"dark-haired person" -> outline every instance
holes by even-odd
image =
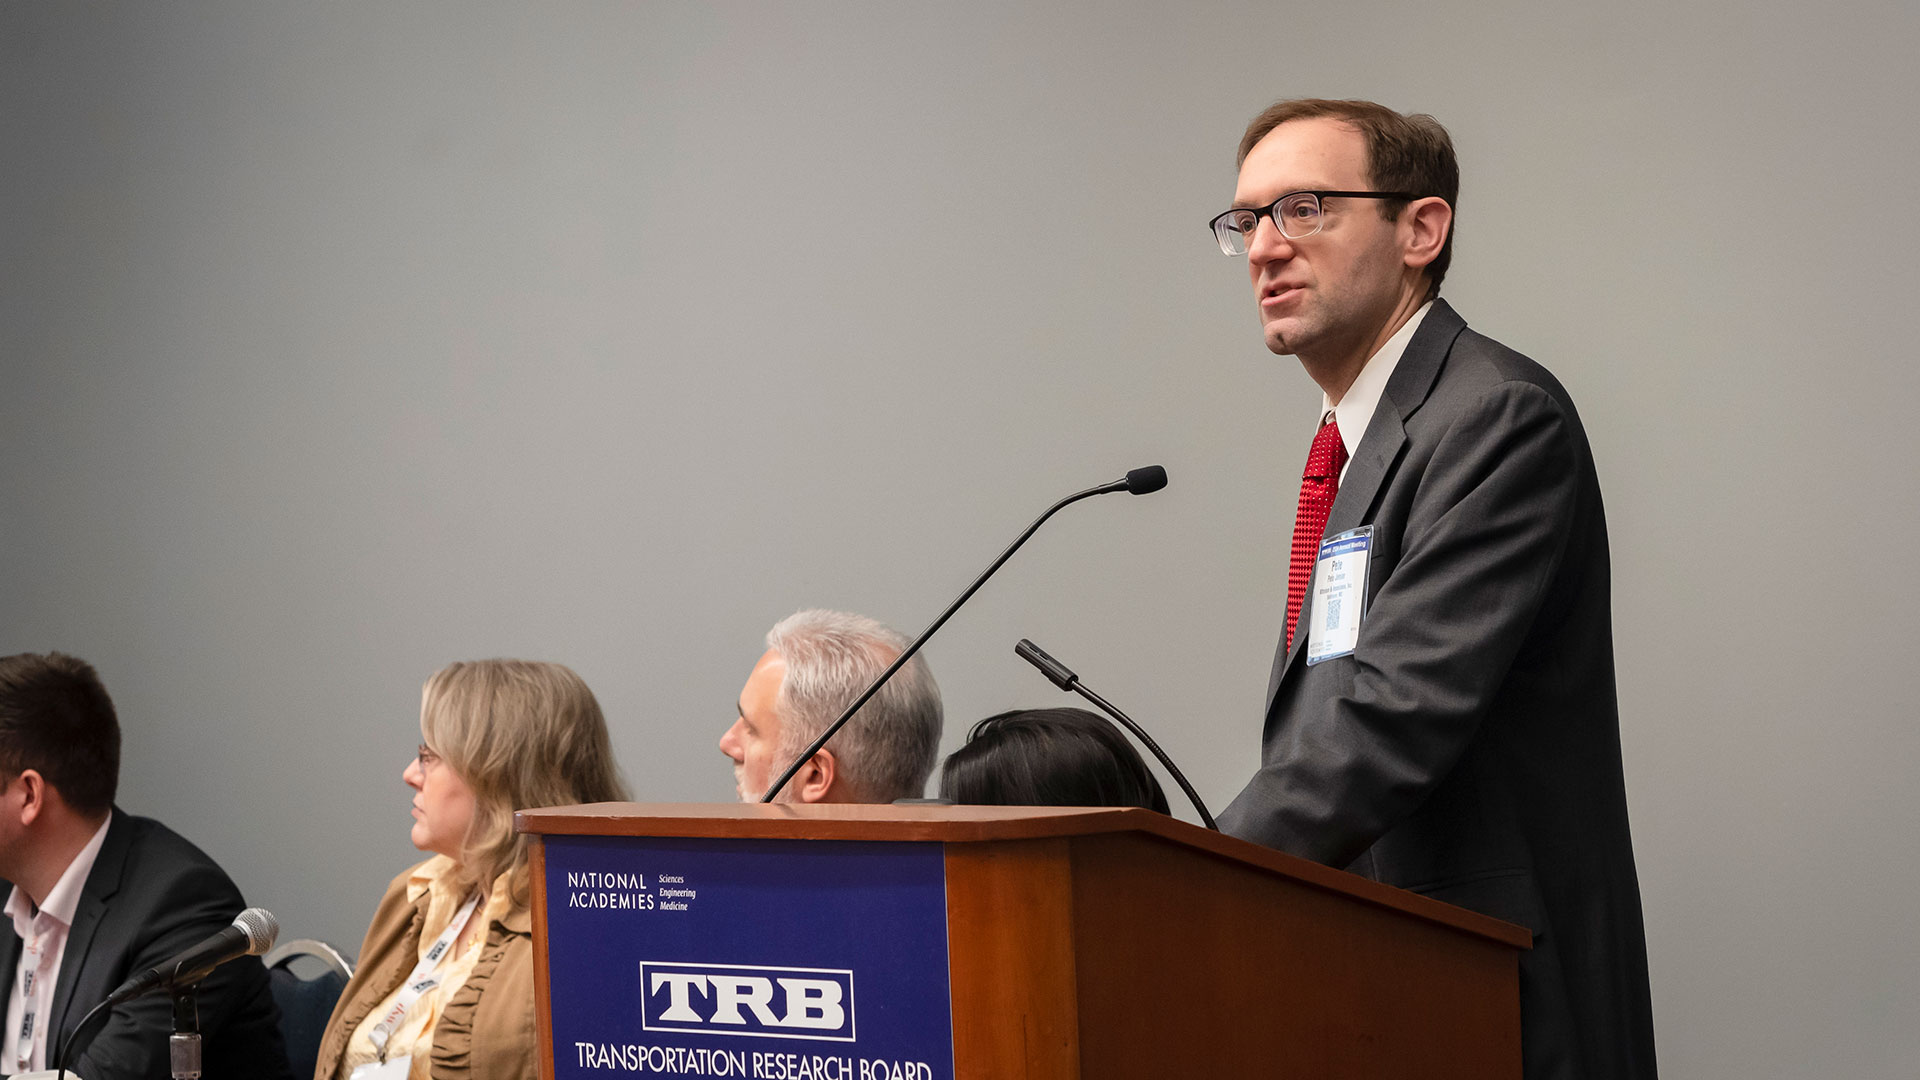
[[[372,918],[354,974],[331,1016],[318,1055],[314,1080],[534,1080],[538,1072],[528,837],[513,830],[513,814],[518,809],[626,799],[601,708],[582,678],[561,664],[514,660],[456,662],[433,675],[423,687],[417,752],[400,777],[413,792],[410,840],[431,857],[394,877]]]
[[[127,815],[113,806],[119,772],[121,737],[114,706],[92,666],[73,657],[53,653],[0,656],[0,877],[11,884],[0,926],[0,967],[9,982],[0,1075],[54,1067],[59,1044],[90,1010],[130,976],[163,963],[227,926],[245,908],[240,892],[217,864],[189,842],[156,821]],[[265,970],[254,956],[224,964],[200,984],[197,996],[205,1075],[211,1080],[288,1077],[289,1069]],[[86,1080],[164,1080],[171,1075],[168,1041],[173,1028],[170,997],[154,994],[113,1008],[96,1036],[75,1048],[70,1068]]]
[[[1163,790],[1131,743],[1103,717],[1077,707],[1010,711],[983,719],[970,730],[966,743],[947,758],[942,768],[940,797],[962,805],[1087,806],[1143,807],[1168,814],[1169,806]]]
[[[1366,102],[1309,99],[1279,102],[1252,121],[1241,140],[1233,207],[1212,222],[1222,251],[1245,256],[1267,347],[1297,359],[1324,394],[1317,416],[1301,418],[1302,443],[1312,432],[1293,539],[1286,620],[1270,678],[1261,769],[1218,820],[1226,832],[1524,925],[1536,936],[1520,959],[1522,1050],[1526,1078],[1652,1078],[1655,1065],[1644,929],[1626,806],[1612,651],[1608,543],[1594,459],[1571,397],[1545,368],[1475,331],[1438,295],[1449,262],[1459,171],[1450,137],[1437,121]]]

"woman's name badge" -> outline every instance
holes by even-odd
[[[1307,648],[1307,663],[1311,665],[1354,653],[1364,612],[1372,526],[1368,525],[1325,539],[1320,547],[1313,577],[1313,598]]]
[[[410,1070],[410,1055],[392,1057],[385,1062],[372,1062],[359,1066],[351,1073],[350,1080],[407,1080]]]

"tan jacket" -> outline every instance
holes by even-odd
[[[538,1066],[530,908],[517,904],[486,927],[486,938],[472,973],[449,1001],[434,1028],[429,1074],[433,1080],[535,1080]],[[330,1017],[319,1051],[314,1080],[346,1080],[341,1064],[349,1038],[370,1012],[398,988],[417,962],[428,895],[409,902],[407,895],[412,868],[394,878],[375,913],[360,952],[357,968]]]

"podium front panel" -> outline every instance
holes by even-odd
[[[741,1076],[788,1080],[1151,1080],[1171,1076],[1311,1076],[1319,1080],[1383,1080],[1411,1076],[1469,1080],[1517,1080],[1521,1069],[1516,957],[1531,941],[1527,930],[1138,809],[883,806],[602,804],[519,812],[518,827],[534,835],[536,999],[543,1080],[594,1076]]]
[[[554,1077],[565,1078],[627,1074],[708,1077],[763,1077],[775,1080],[948,1080],[954,1075],[945,874],[942,844],[549,835],[543,838],[547,962]]]

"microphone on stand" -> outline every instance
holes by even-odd
[[[1016,646],[1015,653],[1033,665],[1060,689],[1078,693],[1132,733],[1156,758],[1185,792],[1207,829],[1219,831],[1216,822],[1194,789],[1170,758],[1138,724],[1106,700],[1081,684],[1076,674],[1029,640],[1023,638]]]
[[[111,1006],[156,991],[173,989],[193,984],[204,978],[220,965],[244,955],[262,955],[273,947],[279,930],[276,918],[267,909],[255,907],[244,910],[229,925],[190,949],[184,951],[163,964],[146,970],[128,979],[106,999],[105,1005]]]
[[[768,789],[760,801],[769,804],[800,768],[817,754],[825,745],[921,647],[1053,514],[1068,505],[1093,496],[1124,491],[1138,496],[1162,490],[1168,482],[1165,467],[1154,465],[1130,470],[1123,479],[1076,493],[1060,500],[1042,514],[896,658],[866,690],[794,760]]]
[[[158,991],[182,991],[203,979],[219,966],[241,956],[263,954],[272,948],[279,931],[277,919],[266,909],[255,907],[243,910],[230,925],[158,966],[145,970],[130,978],[90,1010],[60,1043],[54,1076],[63,1075],[77,1037],[97,1018],[104,1018],[113,1006]]]

